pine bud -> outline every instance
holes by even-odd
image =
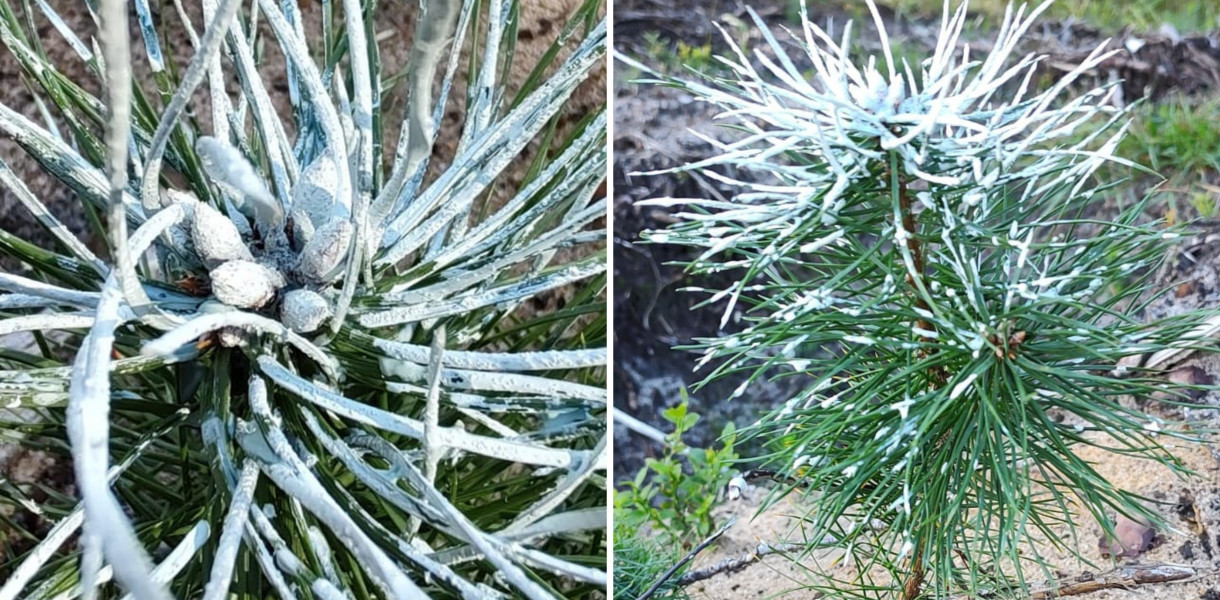
[[[326,299],[316,292],[305,289],[296,289],[285,294],[281,305],[281,322],[290,329],[298,333],[309,333],[319,328],[323,322],[331,316],[332,312],[329,304]]]
[[[283,280],[281,275],[255,262],[243,260],[234,260],[225,263],[210,272],[213,295],[223,303],[240,308],[260,308],[272,300]]]
[[[292,211],[295,215],[299,211],[307,215],[313,227],[319,227],[326,223],[333,217],[347,218],[348,214],[345,206],[337,202],[337,168],[333,155],[329,150],[319,155],[315,160],[305,167],[292,191]]]
[[[325,282],[334,280],[346,258],[353,234],[353,227],[348,221],[335,218],[317,230],[302,250],[298,271],[302,277],[312,281]]]
[[[198,202],[194,207],[194,218],[191,225],[191,233],[198,256],[208,268],[214,268],[226,262],[234,260],[243,260],[250,261],[253,257],[233,222],[209,205]]]

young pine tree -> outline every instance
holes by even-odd
[[[661,199],[650,204],[682,207],[679,222],[650,240],[692,246],[702,251],[687,266],[694,275],[733,270],[741,276],[728,288],[704,290],[723,312],[726,327],[738,313],[742,323],[718,338],[701,340],[709,381],[733,372],[751,373],[751,382],[776,367],[811,378],[808,388],[745,431],[771,448],[764,461],[794,482],[779,491],[807,490],[810,550],[827,549],[854,568],[848,577],[825,567],[819,588],[835,596],[897,598],[999,595],[1022,589],[1031,566],[1046,567],[1027,544],[1041,537],[1073,547],[1078,512],[1107,523],[1110,510],[1134,516],[1150,513],[1135,495],[1111,485],[1073,451],[1082,444],[1159,461],[1184,472],[1166,442],[1193,435],[1174,424],[1139,412],[1129,400],[1167,391],[1172,401],[1183,399],[1190,386],[1157,378],[1164,351],[1198,347],[1206,315],[1195,312],[1150,321],[1142,310],[1157,295],[1154,274],[1179,230],[1147,217],[1146,201],[1115,209],[1103,203],[1115,182],[1097,181],[1096,170],[1106,162],[1132,166],[1113,154],[1127,127],[1127,114],[1112,103],[1113,85],[1076,93],[1086,74],[1112,55],[1101,47],[1074,69],[1039,88],[1042,57],[1015,55],[1019,41],[1046,7],[1008,9],[989,52],[976,53],[960,42],[967,6],[944,12],[934,54],[916,64],[895,60],[879,12],[869,3],[880,34],[881,56],[853,57],[850,24],[837,39],[813,23],[802,8],[800,26],[784,44],[754,15],[767,47],[748,54],[726,35],[736,58],[722,60],[726,73],[703,82],[664,80],[717,107],[739,132],[729,143],[711,139],[716,155],[685,167],[740,187],[731,200]],[[713,169],[726,166],[752,174],[748,181],[730,180]]]

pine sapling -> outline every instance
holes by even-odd
[[[1024,590],[1030,570],[1055,578],[1030,544],[1037,539],[1074,549],[1081,515],[1092,515],[1112,534],[1109,513],[1155,517],[1136,495],[1109,482],[1074,451],[1082,445],[1161,462],[1180,475],[1187,472],[1171,445],[1197,435],[1173,422],[1141,412],[1131,400],[1159,396],[1168,405],[1183,401],[1199,386],[1160,379],[1155,358],[1207,346],[1208,314],[1195,311],[1157,319],[1144,312],[1160,293],[1155,274],[1181,229],[1148,217],[1147,200],[1116,208],[1104,202],[1115,183],[1096,180],[1100,165],[1135,166],[1113,154],[1128,125],[1127,112],[1112,103],[1114,85],[1074,92],[1113,52],[1101,47],[1043,89],[1036,81],[1045,57],[1016,54],[1019,43],[1047,6],[1009,8],[988,53],[975,54],[961,41],[967,7],[945,8],[933,54],[916,64],[895,60],[880,13],[869,3],[880,37],[881,57],[854,58],[850,25],[835,39],[801,10],[800,28],[782,43],[751,10],[766,46],[748,53],[725,34],[734,57],[721,59],[723,74],[697,82],[658,78],[717,108],[738,132],[729,142],[706,137],[714,155],[683,167],[738,188],[731,200],[656,199],[647,204],[680,207],[677,224],[647,237],[696,249],[687,267],[696,276],[731,271],[736,281],[722,289],[704,289],[707,304],[723,310],[723,335],[699,341],[707,382],[738,372],[749,376],[734,395],[749,395],[750,383],[775,372],[809,379],[806,389],[741,433],[768,444],[764,461],[787,481],[770,500],[797,489],[808,494],[808,551],[825,550],[814,586],[835,597],[1000,597]],[[728,178],[717,167],[729,167],[750,177]]]

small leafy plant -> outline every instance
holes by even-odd
[[[682,402],[662,412],[663,418],[675,427],[666,437],[665,451],[661,458],[649,458],[633,480],[625,484],[625,489],[615,491],[616,523],[621,522],[634,529],[644,526],[651,527],[655,536],[670,546],[689,548],[710,535],[715,527],[712,511],[732,476],[731,465],[737,458],[734,448],[736,430],[732,422],[727,423],[720,438],[721,449],[688,447],[681,438],[700,420],[700,415],[688,411],[688,401],[684,390]]]
[[[1022,36],[1048,6],[1008,8],[990,53],[978,56],[958,44],[967,15],[964,3],[952,14],[946,5],[934,54],[916,64],[894,59],[881,17],[870,1],[883,56],[853,59],[850,25],[835,39],[801,12],[800,26],[785,45],[752,13],[767,46],[749,54],[725,35],[735,57],[720,59],[732,72],[705,82],[662,79],[717,107],[739,133],[730,141],[709,140],[717,154],[685,167],[741,188],[732,199],[657,199],[648,204],[681,207],[679,222],[649,239],[691,246],[700,252],[687,266],[696,275],[733,270],[740,277],[726,289],[705,289],[708,304],[724,308],[724,335],[701,341],[709,382],[734,372],[751,375],[735,395],[748,393],[750,382],[777,368],[811,380],[809,387],[744,432],[772,449],[761,459],[788,481],[771,498],[804,489],[809,501],[809,551],[826,550],[815,588],[834,597],[993,597],[1020,594],[1032,569],[1053,580],[1055,575],[1029,545],[1038,540],[1077,551],[1077,511],[1093,515],[1112,534],[1107,512],[1155,518],[1137,496],[1111,484],[1073,450],[1081,444],[1156,461],[1184,474],[1170,442],[1197,439],[1188,429],[1135,409],[1131,398],[1185,399],[1191,386],[1160,380],[1157,368],[1184,351],[1206,347],[1209,315],[1198,311],[1153,319],[1144,310],[1160,296],[1155,274],[1180,229],[1148,219],[1144,201],[1115,209],[1104,202],[1114,184],[1093,177],[1103,163],[1136,166],[1113,155],[1127,128],[1127,112],[1108,103],[1109,85],[1070,97],[1064,92],[1112,54],[1100,48],[1045,90],[1030,88],[1043,58],[1013,54]],[[729,180],[717,167],[754,175]],[[1087,123],[1098,123],[1086,136],[1072,134]]]
[[[46,3],[23,3],[24,18],[5,0],[0,1],[0,42],[13,54],[47,118],[43,126],[0,104],[0,129],[78,196],[106,250],[95,254],[2,162],[0,180],[59,242],[48,250],[0,230],[0,251],[24,264],[23,274],[0,272],[0,335],[32,331],[38,347],[0,350],[0,405],[37,412],[33,422],[4,422],[3,435],[73,466],[79,500],[59,489],[35,503],[24,486],[0,486],[0,501],[55,520],[45,536],[18,529],[14,534],[36,543],[20,556],[2,556],[0,598],[257,598],[584,597],[605,589],[605,335],[603,230],[591,228],[607,208],[597,191],[606,167],[604,109],[561,126],[560,114],[572,93],[603,61],[606,31],[597,1],[584,2],[516,92],[509,83],[521,8],[516,0],[416,2],[412,48],[403,73],[382,73],[376,2],[322,2],[320,31],[308,30],[297,2],[204,0],[201,33],[183,10],[154,13],[145,0],[133,4],[155,89],[133,82],[126,1],[87,2],[100,26],[96,38],[75,31]],[[35,14],[51,23],[106,91],[100,99],[60,73],[39,40]],[[464,117],[455,155],[432,176],[427,169],[456,81],[465,83]],[[285,61],[290,108],[278,114],[258,67],[276,54]],[[185,31],[196,50],[188,65],[172,64],[159,31]],[[406,102],[400,121],[382,107],[397,80],[405,83]],[[562,308],[542,311],[529,300],[558,293]],[[504,184],[509,166],[525,175],[520,185]],[[206,79],[206,104],[188,112]]]

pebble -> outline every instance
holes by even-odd
[[[1208,373],[1198,366],[1185,366],[1174,370],[1169,373],[1167,379],[1169,382],[1180,385],[1188,385],[1209,386],[1214,383],[1213,379]],[[1197,389],[1184,390],[1191,401],[1199,401],[1207,394],[1207,390]]]
[[[1151,399],[1158,402],[1201,402],[1208,393],[1206,389],[1195,389],[1183,388],[1177,386],[1211,386],[1214,382],[1210,375],[1200,367],[1194,366],[1185,366],[1174,369],[1165,375],[1165,380],[1171,384],[1167,391],[1157,391],[1150,394]]]
[[[1109,538],[1104,532],[1099,540],[1099,549],[1103,557],[1135,557],[1150,548],[1155,537],[1156,531],[1146,519],[1140,517],[1138,521],[1123,515],[1118,515],[1114,530],[1117,539]]]

